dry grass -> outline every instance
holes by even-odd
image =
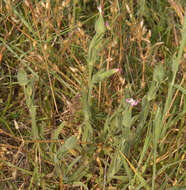
[[[154,2],[142,0],[138,2],[133,0],[127,1],[101,1],[102,13],[97,10],[98,2],[89,0],[79,1],[65,0],[47,1],[36,1],[26,0],[22,1],[0,0],[0,129],[0,189],[101,189],[105,190],[126,189],[185,189],[185,121],[186,99],[185,95],[186,21],[184,17],[185,1],[162,1]],[[132,97],[136,102],[137,106],[132,106],[125,101]],[[103,16],[106,26],[94,24]],[[104,28],[103,32],[98,32]]]

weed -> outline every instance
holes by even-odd
[[[186,17],[184,13],[185,2],[181,1],[133,1],[94,1],[88,0],[84,1],[60,0],[32,1],[28,0],[20,1],[0,0],[0,129],[0,189],[109,189],[153,189],[185,189],[185,116],[186,104],[185,91]]]

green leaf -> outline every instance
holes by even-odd
[[[57,157],[58,159],[63,157],[65,153],[71,149],[75,148],[77,144],[77,138],[74,136],[72,136],[68,138],[65,142],[59,149],[57,152]]]
[[[99,34],[96,33],[92,39],[89,46],[88,53],[88,64],[94,65],[95,62],[97,58],[99,51],[102,49],[103,45],[102,40],[103,42],[103,33]]]
[[[58,127],[56,130],[55,129],[52,135],[51,136],[52,141],[53,140],[57,140],[59,135],[64,127],[65,126],[65,122],[62,122]],[[53,152],[57,152],[55,151],[56,149],[56,143],[51,143],[50,147],[50,151]]]
[[[110,181],[120,169],[122,166],[122,160],[120,156],[119,157],[118,153],[116,153],[112,156],[112,160],[107,173],[107,177],[108,181]]]
[[[174,73],[174,74],[178,71],[179,63],[178,59],[177,58],[173,58],[172,69],[172,73]]]
[[[158,86],[154,83],[156,82],[153,82],[148,92],[147,96],[147,100],[150,101],[156,98],[156,94],[158,90]]]
[[[36,123],[36,107],[32,105],[29,110],[30,112],[32,123],[32,134],[34,139],[38,139],[39,135],[38,133],[38,129]]]
[[[70,164],[70,166],[69,164],[65,173],[65,175],[66,175],[71,172],[73,168],[75,165],[76,164],[79,162],[80,162],[80,161],[82,157],[83,156],[79,156],[73,160]]]
[[[94,75],[92,80],[93,84],[96,83],[100,82],[107,78],[108,78],[114,74],[118,72],[118,69],[114,69],[106,71],[102,70],[98,72]]]
[[[17,78],[19,85],[23,86],[27,85],[29,81],[27,77],[27,73],[23,70],[25,69],[19,69],[18,71]]]
[[[104,21],[102,14],[99,14],[99,16],[96,22],[95,23],[95,29],[97,34],[101,34],[105,32],[105,28]]]
[[[54,140],[58,139],[58,137],[65,125],[65,122],[62,122],[54,132],[51,137],[52,140]]]
[[[164,77],[164,69],[162,65],[160,64],[158,65],[157,65],[154,71],[153,76],[153,81],[155,81],[159,83],[161,83]]]
[[[75,147],[77,143],[77,137],[76,136],[72,136],[68,138],[65,142],[65,146],[67,150],[69,150],[75,148]]]
[[[132,123],[131,110],[125,109],[127,110],[123,111],[122,116],[122,125],[125,127],[130,128]]]
[[[25,89],[25,94],[27,98],[31,97],[33,92],[33,86],[30,82]]]

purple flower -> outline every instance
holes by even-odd
[[[105,23],[105,27],[109,30],[111,30],[110,25],[109,27],[109,22],[107,20]]]
[[[120,68],[117,68],[116,71],[119,72],[120,72]]]
[[[140,101],[136,101],[132,98],[128,98],[130,99],[126,99],[126,102],[130,104],[132,107],[136,106],[139,102]]]
[[[107,27],[109,27],[109,24],[107,20],[105,23],[106,28]]]

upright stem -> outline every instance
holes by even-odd
[[[89,71],[88,84],[88,105],[90,106],[91,105],[91,101],[92,87],[92,76],[93,66],[90,62],[89,67]]]

